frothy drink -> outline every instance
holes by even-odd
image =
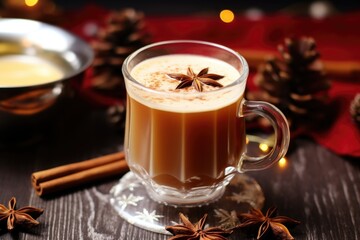
[[[126,137],[125,146],[127,153],[128,162],[132,171],[152,180],[154,184],[163,185],[181,191],[215,185],[223,180],[225,176],[232,172],[238,163],[245,146],[245,133],[244,119],[236,116],[242,99],[243,92],[228,91],[214,97],[212,93],[219,90],[215,87],[204,85],[204,91],[195,95],[196,90],[192,87],[181,89],[176,89],[180,81],[171,78],[166,74],[173,73],[180,73],[185,74],[190,66],[196,74],[205,68],[209,68],[209,73],[219,74],[225,77],[217,81],[225,86],[234,82],[239,76],[239,71],[226,62],[213,58],[196,55],[173,54],[151,58],[137,64],[132,70],[130,74],[137,81],[148,88],[163,92],[165,97],[163,98],[127,85],[128,92]],[[193,96],[188,98],[187,94]]]

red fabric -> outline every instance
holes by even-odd
[[[349,112],[350,103],[356,94],[360,92],[360,82],[353,83],[333,81],[331,90],[330,91],[330,95],[331,99],[337,103],[337,109],[334,109],[334,114],[336,114],[336,118],[334,123],[326,131],[312,132],[308,132],[307,134],[312,137],[320,144],[338,154],[343,155],[356,157],[360,157],[360,126],[357,126],[353,121]]]
[[[267,16],[257,21],[250,20],[245,17],[237,17],[233,22],[228,24],[221,22],[217,16],[181,17],[147,17],[147,24],[149,29],[153,34],[154,41],[173,39],[195,39],[216,42],[232,48],[238,48],[276,51],[276,46],[283,41],[285,37],[294,36],[310,36],[314,37],[317,43],[319,52],[322,53],[323,58],[330,60],[360,60],[360,31],[356,29],[360,22],[360,12],[357,12],[344,15],[335,16],[331,18],[323,20],[314,20],[309,18],[297,17],[286,15],[279,15]]]
[[[360,61],[360,32],[358,28],[360,24],[360,11],[349,13],[341,14],[322,20],[316,20],[306,17],[296,17],[282,14],[267,16],[255,21],[249,19],[243,16],[237,16],[234,22],[228,24],[221,22],[218,16],[146,16],[147,30],[151,33],[153,41],[176,39],[194,39],[215,42],[234,48],[275,51],[278,44],[283,42],[285,37],[294,36],[312,36],[317,42],[317,49],[322,55],[322,60],[343,60]],[[325,147],[338,154],[356,157],[360,157],[360,129],[352,122],[349,112],[349,105],[356,93],[360,93],[360,79],[353,79],[353,81],[337,81],[340,79],[331,79],[333,81],[330,93],[331,100],[338,102],[338,109],[334,110],[335,120],[330,129],[324,132],[307,132],[306,134]],[[79,13],[69,13],[69,25],[63,26],[82,37],[87,41],[91,41],[91,36],[87,36],[84,32],[84,26],[90,23],[102,25],[108,12],[96,6],[88,6]],[[103,104],[110,104],[118,100],[95,94],[90,91],[90,96]],[[86,87],[88,79],[84,79],[84,93],[90,90]],[[252,85],[252,73],[249,78],[249,85]]]

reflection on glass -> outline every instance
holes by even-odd
[[[264,152],[267,152],[269,150],[269,146],[268,145],[264,143],[260,143],[259,145],[259,149]]]

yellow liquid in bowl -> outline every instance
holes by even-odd
[[[60,79],[64,77],[64,74],[62,70],[54,64],[41,58],[35,56],[21,55],[7,55],[3,56],[0,56],[0,87],[11,87],[28,86],[49,83]]]

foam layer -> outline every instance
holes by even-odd
[[[224,76],[225,77],[217,81],[225,87],[235,81],[240,77],[240,73],[231,65],[223,61],[213,58],[196,55],[175,54],[156,57],[148,59],[140,63],[132,69],[131,74],[133,78],[143,85],[150,89],[161,91],[162,95],[139,90],[128,85],[127,90],[131,97],[148,106],[159,109],[178,112],[190,112],[214,110],[230,104],[239,99],[243,91],[245,83],[241,85],[239,91],[239,86],[233,88],[229,88],[225,91],[212,91],[220,88],[203,85],[204,91],[200,93],[195,90],[192,86],[184,89],[176,89],[180,81],[171,78],[166,74],[173,73],[179,73],[186,74],[188,67],[191,67],[196,74],[205,68],[210,68],[208,73],[212,73]]]

